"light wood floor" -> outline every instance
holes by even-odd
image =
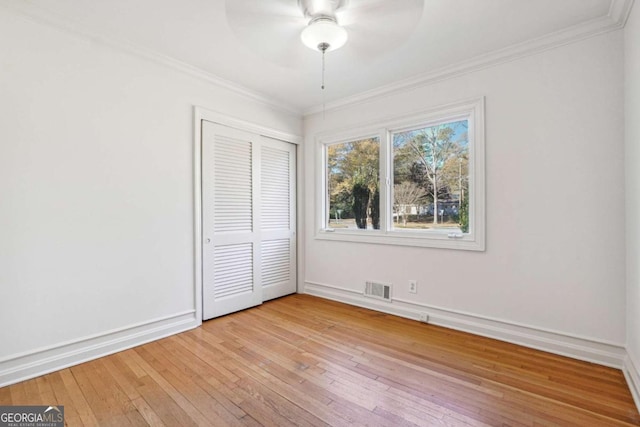
[[[589,426],[640,425],[640,418],[620,371],[463,333],[303,295],[295,295],[266,303],[260,307],[210,321],[197,329],[15,385],[0,389],[0,404],[63,404],[68,425],[128,425],[207,426],[242,425],[285,426],[289,425],[454,426],[503,425],[551,426]]]

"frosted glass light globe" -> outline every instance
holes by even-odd
[[[342,27],[340,27],[334,19],[322,17],[312,20],[306,28],[301,32],[301,39],[304,44],[311,49],[316,50],[322,50],[320,47],[324,42],[330,46],[325,51],[332,51],[344,46],[348,38],[347,31]]]

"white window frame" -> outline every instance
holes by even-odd
[[[484,97],[442,106],[415,114],[341,131],[319,134],[316,138],[316,230],[315,239],[352,242],[453,249],[479,251],[485,251],[485,154]],[[407,129],[429,126],[468,119],[469,156],[469,232],[463,234],[433,231],[401,230],[393,229],[391,215],[392,210],[393,154],[392,134]],[[327,146],[340,143],[351,142],[369,138],[380,138],[380,230],[360,230],[334,229],[326,227],[329,204],[327,189]]]

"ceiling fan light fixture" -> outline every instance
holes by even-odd
[[[334,18],[330,17],[319,17],[313,19],[305,29],[301,32],[301,39],[304,45],[313,50],[327,51],[332,51],[344,46],[348,38],[348,33],[343,27],[339,26]]]

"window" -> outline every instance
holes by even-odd
[[[411,129],[392,133],[391,137],[393,145],[393,179],[392,196],[393,217],[392,228],[402,230],[446,231],[457,233],[468,233],[468,198],[464,198],[468,191],[468,120],[458,120]]]
[[[319,226],[315,237],[322,239],[473,250],[484,250],[484,99],[447,106],[411,117],[389,121],[349,132],[320,135],[318,139],[318,156],[321,166],[318,187]]]
[[[379,138],[375,137],[355,141],[332,144],[326,147],[327,155],[327,182],[328,210],[326,227],[336,229],[380,229],[380,204],[379,200],[380,180],[380,143]]]

